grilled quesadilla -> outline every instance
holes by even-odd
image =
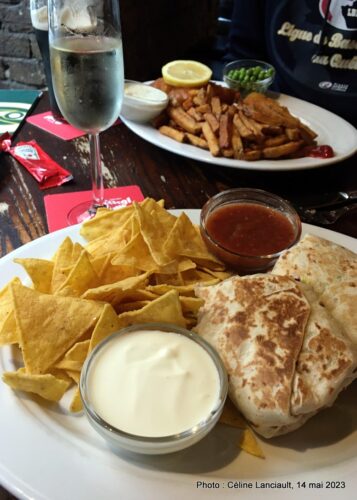
[[[307,234],[300,242],[281,256],[276,263],[272,273],[278,275],[287,275],[311,286],[319,298],[321,304],[330,310],[332,315],[341,325],[353,343],[357,344],[357,255],[348,249],[316,236]]]
[[[342,389],[349,385],[357,376],[357,349],[350,340],[340,325],[323,305],[311,287],[301,283],[302,290],[310,305],[310,316],[306,326],[303,344],[299,354],[295,370],[291,400],[291,413],[295,415],[308,414],[332,405]]]
[[[218,350],[226,367],[229,378],[229,397],[258,432],[267,437],[275,434],[275,430],[287,426],[296,428],[307,419],[303,416],[296,417],[290,414],[291,393],[296,362],[303,342],[304,333],[310,311],[309,305],[298,285],[286,277],[259,274],[251,277],[241,277],[235,276],[211,287],[199,287],[195,293],[206,301],[199,314],[198,323],[195,330]]]
[[[303,285],[286,276],[260,274],[252,276],[233,277],[213,286],[197,287],[196,294],[204,300],[195,330],[218,350],[226,367],[229,377],[229,397],[256,431],[265,437],[271,437],[289,432],[301,426],[320,409],[332,405],[339,392],[356,377],[357,356],[355,349],[342,328],[319,302],[315,292],[307,285]]]

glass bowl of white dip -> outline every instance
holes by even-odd
[[[88,357],[83,367],[80,382],[80,391],[86,415],[90,423],[108,443],[111,448],[143,454],[164,454],[179,451],[196,443],[209,433],[217,422],[222,412],[227,394],[228,384],[226,372],[221,359],[215,349],[197,334],[171,324],[159,323],[148,323],[131,326],[111,335],[98,344]]]
[[[125,80],[124,88],[123,103],[122,101],[121,116],[124,118],[132,121],[145,123],[157,117],[167,106],[169,99],[166,93],[148,84],[138,82],[130,80]]]

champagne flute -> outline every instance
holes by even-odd
[[[52,83],[52,79],[50,63],[49,48],[48,21],[48,9],[47,0],[30,0],[30,8],[31,20],[37,42],[42,58],[48,91],[49,102],[51,111],[53,116],[56,120],[63,120],[54,95]]]
[[[92,199],[75,206],[69,213],[67,217],[69,224],[75,224],[93,217],[98,207],[111,207],[116,205],[115,200],[105,200],[104,195],[104,183],[101,162],[99,133],[110,127],[118,118],[122,102],[124,83],[123,57],[118,0],[49,0],[49,37],[51,65],[54,91],[58,105],[65,119],[72,125],[89,133],[90,158],[92,181]]]

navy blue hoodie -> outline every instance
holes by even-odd
[[[275,84],[275,90],[304,99],[327,109],[343,117],[356,126],[357,122],[357,0],[235,0],[233,13],[232,26],[229,39],[229,50],[228,59],[251,58],[269,61],[275,66],[278,75]]]

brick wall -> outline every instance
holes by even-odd
[[[205,45],[214,34],[216,25],[218,0],[119,0],[123,33],[125,72],[127,78],[142,80],[158,77],[162,65],[169,60],[189,56],[190,50]],[[0,0],[0,88],[42,88],[46,85],[41,58],[30,20],[29,0]]]
[[[29,0],[0,0],[0,88],[41,88],[45,86],[45,81],[41,59],[36,40],[32,30],[29,7]]]

